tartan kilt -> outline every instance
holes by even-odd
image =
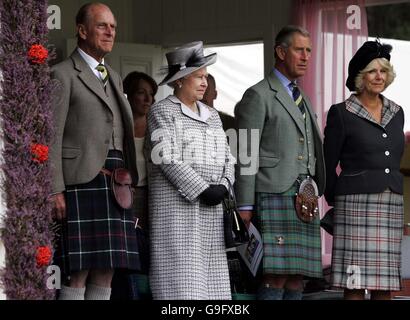
[[[383,290],[401,290],[400,270],[401,266],[401,243],[403,231],[403,196],[387,190],[378,194],[362,194],[340,195],[335,197],[334,229],[333,242],[331,285],[335,287],[354,289]]]
[[[109,269],[122,268],[136,270],[140,269],[140,261],[135,228],[135,223],[132,210],[124,210],[117,205],[110,189],[111,177],[99,173],[91,182],[79,185],[66,186],[65,196],[66,200],[66,211],[67,217],[62,225],[56,262],[61,265],[65,275],[82,270],[95,269]],[[122,152],[110,149],[104,167],[110,171],[116,168],[124,167]]]
[[[323,278],[322,266],[321,247],[320,220],[317,218],[310,223],[306,223],[299,220],[295,211],[295,202],[298,183],[296,182],[289,190],[281,194],[263,193],[257,193],[257,213],[256,218],[262,233],[264,254],[263,255],[263,274],[280,275],[302,275],[309,278]]]

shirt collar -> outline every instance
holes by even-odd
[[[292,81],[291,81],[278,70],[275,67],[273,71],[276,76],[285,89],[288,94],[292,99],[293,97],[292,93],[293,87],[293,85],[291,88]],[[296,81],[292,82],[296,84]]]
[[[196,102],[197,106],[199,110],[199,114],[198,114],[193,111],[187,106],[182,102],[181,102],[179,98],[174,95],[170,95],[169,97],[168,95],[168,99],[174,103],[179,104],[180,104],[182,113],[189,117],[197,120],[203,122],[207,122],[211,115],[210,111],[206,105],[199,101]]]
[[[92,70],[96,70],[95,69],[100,63],[96,59],[89,55],[80,48],[78,47],[77,49],[79,53],[81,56],[89,66]],[[104,58],[101,63],[101,64],[104,64]]]
[[[285,88],[289,88],[289,85],[292,84],[292,81],[291,81],[278,70],[275,67],[273,71],[279,80]],[[293,82],[296,84],[296,81]]]

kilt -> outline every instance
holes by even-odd
[[[331,285],[335,287],[354,289],[383,290],[401,290],[400,274],[401,262],[401,243],[403,231],[403,196],[387,190],[378,194],[363,194],[341,195],[335,197],[334,230],[333,242],[332,265]]]
[[[298,183],[295,183],[289,190],[281,194],[263,193],[257,193],[257,213],[256,218],[262,233],[264,254],[263,255],[263,274],[278,275],[302,275],[309,278],[323,278],[322,270],[321,247],[320,222],[318,218],[310,223],[306,223],[299,220],[296,215],[295,208],[295,201]]]
[[[124,210],[117,205],[111,193],[110,186],[110,177],[99,173],[91,182],[79,185],[66,186],[65,196],[66,200],[66,211],[67,217],[63,223],[60,240],[60,257],[56,259],[62,266],[65,275],[82,270],[95,269],[109,269],[122,268],[136,270],[140,269],[140,262],[136,236],[135,225],[132,210]],[[110,171],[116,168],[124,167],[122,152],[110,149],[104,167]]]

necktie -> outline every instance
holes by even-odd
[[[100,73],[102,77],[102,81],[105,87],[106,83],[107,85],[109,74],[108,76],[108,72],[106,68],[103,64],[99,64],[96,68]]]
[[[303,101],[303,98],[299,89],[296,84],[297,83],[291,82],[290,85],[289,85],[292,91],[293,98],[296,104],[304,117],[305,117],[305,109]]]

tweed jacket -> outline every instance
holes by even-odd
[[[394,193],[403,194],[403,178],[399,168],[404,149],[405,140],[403,131],[404,115],[402,108],[383,96],[383,108],[381,125],[374,121],[366,110],[360,103],[356,96],[352,95],[347,101],[331,106],[327,118],[327,124],[325,128],[324,150],[327,174],[327,182],[325,196],[328,203],[333,204],[335,195],[380,193],[390,188]],[[336,168],[339,163],[342,170],[337,176]]]
[[[148,116],[148,133],[146,142],[149,146],[147,155],[148,166],[150,236],[151,246],[150,283],[154,299],[230,299],[230,288],[224,240],[222,205],[208,206],[201,203],[197,197],[211,184],[222,184],[227,186],[227,179],[234,183],[234,159],[231,154],[218,112],[198,101],[201,117],[183,106],[176,96],[171,96],[151,106]]]
[[[236,171],[236,187],[238,206],[255,205],[255,192],[272,193],[281,193],[287,191],[295,182],[299,173],[299,151],[302,143],[306,140],[305,125],[302,117],[293,100],[289,95],[276,75],[272,72],[269,76],[247,90],[235,109],[235,117],[238,129],[246,129],[247,135],[247,145],[242,139],[239,132],[239,146],[238,167]],[[302,92],[306,107],[312,120],[315,154],[315,180],[318,185],[319,193],[323,193],[325,185],[325,173],[321,135],[311,104],[307,96]],[[241,150],[246,150],[256,164],[256,174],[245,174],[248,165],[241,161]],[[251,141],[252,130],[257,133],[259,141]],[[252,143],[254,148],[252,152]]]
[[[52,78],[58,83],[53,104],[53,116],[55,131],[55,137],[50,149],[50,159],[52,174],[52,192],[56,193],[64,191],[66,185],[84,184],[91,181],[96,177],[103,166],[109,151],[109,144],[113,129],[113,114],[103,87],[98,79],[76,49],[68,59],[52,67]],[[109,80],[116,94],[122,116],[124,131],[124,157],[127,168],[132,171],[133,181],[137,181],[133,124],[131,108],[123,93],[121,77],[106,64],[109,75]]]

